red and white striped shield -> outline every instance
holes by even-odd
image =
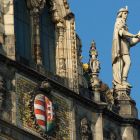
[[[34,111],[36,119],[36,120],[38,124],[42,129],[43,131],[48,132],[53,128],[54,124],[54,111],[52,101],[50,101],[50,99],[44,95],[43,94],[39,94],[35,97],[34,104]]]

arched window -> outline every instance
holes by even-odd
[[[30,18],[30,14],[27,8],[26,1],[27,0],[14,0],[14,15],[15,29],[16,45],[16,59],[21,62],[25,64],[29,64],[29,62],[31,59],[31,29]]]
[[[52,21],[50,12],[49,14],[49,9],[47,5],[42,12],[40,18],[40,42],[42,53],[43,64],[46,69],[47,70],[53,73],[55,73],[55,26],[53,22]]]

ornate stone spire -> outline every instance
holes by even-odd
[[[98,75],[98,74],[100,70],[100,64],[98,58],[97,60],[98,53],[96,49],[96,45],[94,41],[92,41],[89,53],[90,59],[90,69],[93,75],[99,76]]]
[[[98,53],[96,49],[96,45],[94,41],[92,41],[89,53],[90,58],[89,62],[90,76],[90,80],[91,86],[93,93],[93,99],[94,101],[98,101],[99,103],[100,99],[100,81],[98,77],[98,76],[100,69],[100,64],[98,58],[97,60]]]

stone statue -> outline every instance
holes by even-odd
[[[96,45],[94,41],[92,41],[89,53],[90,57],[90,64],[89,64],[91,72],[94,73],[99,73],[100,68],[100,64],[97,58],[98,54],[97,50],[96,49]]]
[[[126,24],[127,17],[128,13],[128,8],[126,7],[127,8],[122,8],[118,11],[116,21],[114,28],[113,40],[112,49],[112,58],[113,76],[113,82],[114,86],[125,86],[130,88],[131,86],[127,81],[128,74],[131,62],[129,51],[131,47],[135,45],[139,42],[140,42],[140,31],[138,34],[134,35],[128,32],[128,28]]]
[[[82,140],[91,140],[92,138],[91,137],[92,133],[90,128],[89,125],[87,118],[83,118],[81,121],[81,130],[80,128],[81,132],[81,136]]]

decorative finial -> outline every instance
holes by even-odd
[[[96,44],[94,40],[91,42],[90,52],[89,50],[89,56],[92,57],[94,55],[97,59],[98,53],[96,49]]]
[[[96,49],[96,44],[94,40],[92,40],[91,45],[91,47],[95,47]]]
[[[92,73],[97,73],[95,74],[99,73],[100,67],[100,65],[98,59],[97,60],[98,53],[96,49],[96,45],[94,41],[92,41],[89,53],[90,59],[90,69]]]
[[[126,10],[128,10],[128,6],[126,6]]]

